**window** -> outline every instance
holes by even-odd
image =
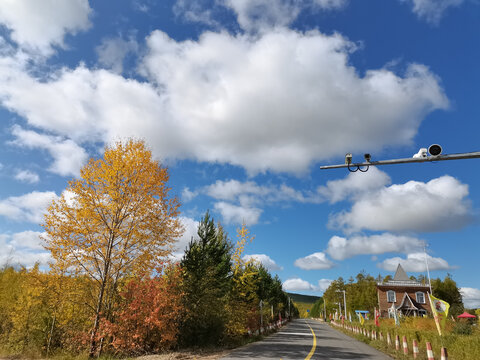
[[[390,290],[388,291],[387,292],[387,301],[389,302],[393,302],[393,304],[396,300],[395,292],[391,290]]]
[[[416,299],[417,303],[425,304],[425,294],[422,292],[416,292]]]

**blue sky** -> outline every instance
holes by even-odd
[[[346,152],[352,152],[357,161],[368,151],[375,160],[413,156],[419,149],[439,142],[446,153],[478,151],[479,114],[480,4],[472,0],[163,0],[93,1],[5,0],[0,3],[0,179],[0,262],[29,265],[50,260],[40,245],[42,215],[49,201],[59,196],[89,157],[100,157],[105,144],[131,136],[144,139],[157,157],[170,169],[172,192],[180,198],[185,233],[178,243],[177,258],[195,231],[197,222],[208,208],[235,240],[235,230],[244,220],[257,238],[246,249],[247,256],[257,258],[281,278],[286,290],[320,295],[332,279],[354,276],[363,270],[375,276],[392,274],[399,262],[411,275],[425,274],[423,244],[427,244],[428,261],[433,278],[451,274],[462,289],[467,306],[480,307],[480,281],[477,276],[480,187],[478,183],[478,160],[399,165],[372,169],[366,173],[319,169],[320,165],[342,163]]]

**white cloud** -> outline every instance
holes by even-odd
[[[217,200],[237,201],[244,205],[251,204],[270,204],[278,202],[284,202],[293,201],[303,203],[317,203],[323,201],[317,194],[307,193],[303,193],[291,187],[284,184],[278,185],[259,185],[253,181],[242,182],[235,180],[222,181],[218,179],[215,183],[205,187],[200,191]]]
[[[448,107],[448,102],[434,75],[423,65],[410,65],[403,78],[385,69],[368,71],[364,77],[359,77],[354,68],[348,65],[349,54],[355,49],[355,45],[339,35],[326,36],[316,31],[301,33],[285,29],[278,29],[256,37],[241,35],[232,36],[225,33],[204,33],[197,42],[177,42],[157,30],[148,39],[149,52],[144,61],[145,75],[164,88],[169,95],[169,100],[185,129],[181,134],[194,136],[191,141],[180,142],[193,145],[196,159],[207,161],[220,161],[243,166],[250,172],[271,170],[296,172],[305,171],[312,162],[345,153],[345,143],[353,150],[378,149],[387,144],[392,145],[409,143],[425,114],[435,109]]]
[[[238,25],[248,31],[256,31],[277,26],[284,26],[288,25],[295,20],[302,9],[303,2],[291,0],[225,0],[225,6],[230,8],[236,13]]]
[[[123,72],[123,63],[126,56],[130,53],[134,53],[138,51],[138,45],[134,38],[132,37],[127,40],[120,38],[113,38],[103,39],[101,44],[96,49],[98,55],[98,59],[99,63],[115,72],[119,74]]]
[[[317,252],[302,258],[295,260],[294,265],[302,269],[307,270],[318,270],[329,269],[335,266],[333,262],[329,260],[323,252]]]
[[[29,125],[72,140],[76,143],[104,141],[131,136],[142,138],[150,144],[155,155],[162,159],[188,159],[242,166],[252,174],[266,171],[304,173],[314,162],[345,154],[345,143],[353,153],[379,150],[386,145],[392,146],[410,143],[424,117],[433,110],[447,108],[448,102],[436,76],[424,66],[412,63],[405,74],[398,75],[386,69],[368,70],[362,77],[350,63],[349,56],[356,46],[338,34],[328,36],[315,31],[304,33],[286,29],[276,29],[255,37],[206,32],[196,41],[176,42],[161,31],[155,31],[147,38],[147,49],[142,68],[150,82],[140,82],[103,70],[91,70],[82,65],[73,70],[64,68],[40,80],[23,70],[16,60],[8,57],[0,58],[0,100],[6,108],[24,117]]]
[[[397,257],[386,259],[382,262],[378,264],[378,267],[388,271],[395,271],[400,263],[406,272],[425,272],[426,270],[425,255],[422,251],[417,253],[412,253],[407,255],[407,258],[403,259],[404,258]],[[430,271],[437,270],[449,270],[455,267],[450,266],[447,261],[441,258],[435,258],[427,254],[428,267]]]
[[[38,1],[36,0],[2,0],[0,3],[0,23],[7,27],[11,31],[10,35],[11,39],[24,49],[31,51],[38,52],[44,55],[50,55],[53,51],[52,46],[57,46],[64,47],[64,36],[69,33],[74,34],[80,31],[84,31],[90,27],[90,23],[88,18],[91,11],[88,0],[71,0],[67,1],[47,0]]]
[[[43,250],[43,242],[39,236],[45,236],[45,233],[34,231],[27,230],[22,232],[16,233],[11,235],[11,239],[10,244],[18,248],[26,248],[36,250]]]
[[[386,187],[362,197],[355,201],[350,211],[338,213],[331,216],[329,226],[342,229],[348,233],[365,229],[381,231],[415,231],[432,232],[452,230],[461,228],[469,223],[473,219],[470,201],[466,198],[469,192],[467,185],[450,176],[442,176],[426,183],[415,181],[410,181],[404,184],[394,185]]]
[[[342,260],[359,255],[381,254],[389,252],[396,252],[407,253],[413,250],[417,250],[422,248],[424,242],[416,238],[407,236],[400,236],[387,233],[382,234],[366,236],[357,235],[347,239],[339,236],[334,236],[329,240],[326,253],[336,260]]]
[[[333,281],[334,280],[326,279],[320,279],[318,282],[318,290],[323,292],[328,289],[328,288]]]
[[[185,250],[188,246],[191,240],[197,238],[197,233],[199,222],[193,219],[186,217],[181,216],[179,219],[185,230],[181,237],[175,242],[174,246],[173,257],[178,260],[179,260],[183,257]]]
[[[182,192],[182,193],[181,197],[184,202],[188,202],[194,199],[198,194],[196,191],[192,191],[187,187],[185,187]]]
[[[338,9],[342,8],[347,4],[348,0],[313,0],[314,4],[322,8],[327,9]]]
[[[318,291],[318,288],[315,286],[306,281],[299,278],[293,278],[286,280],[283,284],[283,290],[286,291]]]
[[[257,262],[261,263],[265,268],[271,271],[274,271],[283,270],[283,268],[277,264],[276,263],[276,262],[267,255],[265,254],[254,254],[250,255],[245,255],[243,258],[244,261],[249,261],[253,259]]]
[[[18,170],[14,178],[22,182],[25,182],[33,184],[39,182],[40,179],[38,174],[29,170]]]
[[[475,288],[465,287],[463,287],[459,289],[463,299],[464,306],[467,308],[471,309],[475,309],[480,308],[480,290]]]
[[[301,192],[285,184],[277,185],[270,184],[266,185],[259,185],[253,181],[249,181],[243,182],[235,180],[222,181],[218,180],[213,184],[209,185],[195,191],[191,191],[187,187],[183,192],[182,197],[189,200],[201,193],[222,201],[215,203],[215,208],[224,214],[233,213],[235,209],[237,219],[231,222],[241,223],[238,216],[244,216],[244,211],[249,213],[247,217],[256,223],[262,211],[259,207],[272,205],[278,203],[300,202],[301,203],[318,203],[324,201],[323,197],[311,192]]]
[[[58,198],[54,192],[46,191],[48,192],[41,192],[35,191],[19,196],[13,196],[0,200],[0,216],[4,216],[13,220],[20,222],[25,222],[23,221],[39,224],[43,222],[43,215],[52,201]]]
[[[346,199],[357,198],[368,193],[379,189],[391,183],[390,177],[384,172],[379,170],[375,167],[371,167],[367,173],[350,172],[344,179],[338,180],[328,181],[326,186],[320,186],[317,191],[331,202],[329,203],[335,203]]]
[[[226,224],[239,224],[254,225],[257,223],[262,212],[262,210],[257,208],[253,208],[234,205],[226,202],[218,202],[214,204],[214,209],[222,215],[223,219]]]
[[[187,21],[192,22],[196,22],[206,24],[215,27],[220,27],[220,25],[214,18],[215,5],[212,8],[211,4],[207,4],[205,0],[176,0],[176,1],[173,7],[173,13],[178,17],[183,17]]]
[[[38,148],[47,150],[52,157],[54,161],[49,170],[54,173],[64,176],[70,176],[68,175],[78,176],[80,172],[80,168],[86,163],[88,156],[85,150],[70,139],[64,139],[60,137],[50,136],[38,133],[34,131],[22,129],[20,126],[14,126],[12,132],[16,138],[12,143],[32,149]],[[31,173],[27,174],[23,173],[23,178],[32,180],[35,174]]]
[[[448,8],[460,6],[465,0],[402,0],[400,1],[412,3],[413,8],[413,12],[420,18],[424,19],[428,22],[434,24],[438,24],[441,19]]]
[[[10,265],[11,266],[19,265],[27,267],[32,267],[37,262],[45,266],[50,260],[50,254],[43,249],[42,244],[43,244],[39,237],[42,233],[34,231],[23,231],[23,232],[11,234],[0,234],[0,247],[2,250],[0,253],[0,266]]]
[[[330,10],[342,8],[347,2],[347,0],[223,0],[222,4],[228,8],[232,9],[236,15],[239,26],[246,31],[264,31],[276,27],[282,27],[291,24],[303,10],[316,10],[320,9],[325,10]]]

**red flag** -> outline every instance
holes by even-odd
[[[379,321],[380,314],[379,311],[377,311],[376,307],[375,310],[375,324],[378,328],[380,326]]]

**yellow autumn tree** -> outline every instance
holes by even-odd
[[[127,277],[151,272],[157,263],[170,253],[173,241],[180,236],[183,230],[178,220],[179,204],[176,198],[169,197],[168,171],[153,159],[144,142],[131,139],[127,141],[119,141],[106,148],[102,159],[92,159],[80,170],[80,178],[72,180],[60,198],[52,202],[45,216],[44,222],[46,249],[50,251],[53,259],[52,270],[59,274],[66,274],[87,276],[95,284],[94,303],[90,305],[93,310],[94,319],[90,336],[90,356],[94,356],[97,350],[99,324],[102,316],[108,317],[118,296],[118,287],[121,281]]]
[[[237,230],[237,240],[234,252],[232,256],[232,268],[233,272],[232,281],[232,288],[229,294],[229,299],[227,307],[229,318],[227,325],[227,332],[230,337],[235,338],[246,334],[249,327],[252,328],[256,317],[259,300],[257,295],[258,277],[258,269],[253,260],[247,261],[243,260],[243,255],[246,244],[253,241],[254,236],[251,236],[249,231],[244,223],[241,228]]]

